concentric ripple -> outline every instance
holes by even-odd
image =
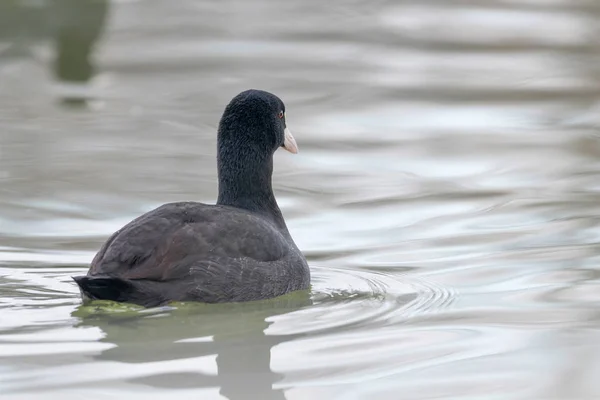
[[[302,310],[303,316],[295,323],[297,315],[290,316],[285,325],[285,334],[302,333],[320,334],[332,331],[348,330],[361,327],[386,326],[392,317],[396,320],[409,317],[418,312],[422,313],[449,305],[453,296],[452,292],[433,283],[407,274],[398,275],[387,273],[345,268],[335,268],[312,265],[312,293],[313,305],[309,308]]]
[[[94,386],[109,382],[125,384],[143,384],[166,388],[173,379],[184,379],[192,371],[196,376],[196,387],[217,388],[218,384],[210,379],[216,361],[219,377],[232,373],[230,364],[221,360],[229,358],[231,346],[252,342],[250,358],[260,358],[283,344],[317,340],[320,346],[335,346],[339,338],[389,326],[392,319],[405,318],[416,312],[443,306],[448,293],[407,274],[397,275],[360,269],[312,266],[312,289],[308,292],[294,293],[277,299],[241,304],[209,305],[181,303],[149,310],[106,302],[96,302],[86,307],[80,304],[79,293],[69,276],[84,272],[85,266],[58,266],[49,264],[26,267],[28,255],[40,263],[40,253],[7,249],[13,259],[20,255],[19,265],[0,266],[0,293],[6,301],[0,302],[3,317],[0,321],[0,350],[4,357],[0,367],[4,371],[0,380],[0,387],[8,393],[16,394],[28,392],[33,395],[39,391],[63,389],[83,384]],[[52,365],[54,368],[19,368],[17,360],[34,359],[38,365]],[[265,374],[272,374],[271,365],[260,366]],[[99,368],[104,369],[101,376],[94,372]],[[248,371],[257,366],[248,364]],[[303,376],[301,367],[296,376]],[[36,389],[32,390],[31,382],[36,383]],[[143,331],[144,341],[138,340]]]

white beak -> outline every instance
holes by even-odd
[[[298,154],[298,149],[297,144],[290,130],[286,127],[284,131],[285,136],[284,145],[283,147],[288,151],[294,154]]]

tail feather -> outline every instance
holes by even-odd
[[[124,302],[130,297],[133,286],[130,282],[119,278],[104,276],[100,277],[82,276],[75,276],[77,277],[72,277],[79,287],[82,293],[82,297],[94,300],[110,300],[120,302]]]
[[[141,305],[145,307],[154,307],[164,304],[169,297],[165,298],[157,286],[159,283],[145,280],[129,280],[116,277],[106,276],[76,276],[71,278],[76,282],[80,289],[83,301],[86,302],[92,300],[109,300],[118,302],[131,303]]]

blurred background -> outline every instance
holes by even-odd
[[[0,393],[3,399],[165,399],[392,399],[596,399],[600,397],[600,140],[600,3],[596,0],[335,0],[327,2],[312,0],[3,0],[0,4]],[[256,304],[221,306],[182,305],[144,312],[128,307],[83,307],[70,276],[84,273],[97,249],[111,233],[139,214],[168,201],[191,200],[213,203],[216,197],[215,130],[224,107],[233,96],[249,87],[272,91],[286,102],[288,124],[297,139],[300,154],[276,153],[274,190],[291,232],[312,266],[312,291]]]

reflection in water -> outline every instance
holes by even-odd
[[[117,345],[93,357],[101,361],[113,361],[129,364],[140,364],[164,361],[169,362],[183,361],[186,372],[150,372],[144,376],[129,378],[128,382],[159,388],[184,389],[220,388],[220,394],[231,400],[246,400],[251,392],[254,399],[277,400],[286,399],[283,390],[273,389],[273,385],[283,377],[271,370],[271,351],[274,346],[294,339],[298,335],[266,335],[265,331],[270,325],[269,318],[299,310],[312,304],[309,293],[305,291],[267,301],[238,304],[210,305],[192,305],[144,317],[142,312],[137,315],[122,316],[118,314],[96,315],[85,315],[96,306],[82,307],[73,314],[82,316],[78,327],[99,327],[105,335],[101,342]],[[197,370],[209,369],[203,357],[216,355],[217,375]]]
[[[108,0],[54,0],[53,2],[58,18],[54,34],[55,53],[54,72],[59,80],[65,82],[80,83],[87,82],[93,77],[94,69],[91,59],[94,46],[102,31],[108,11]],[[67,94],[64,100],[78,102],[82,100],[79,96]]]
[[[106,22],[109,6],[109,0],[46,0],[39,3],[13,0],[0,2],[0,43],[6,43],[4,50],[0,49],[0,61],[30,54],[32,44],[42,39],[50,39],[54,53],[52,67],[54,77],[63,84],[61,96],[67,104],[82,104],[87,96],[85,87],[80,85],[89,82],[94,75],[95,69],[92,60],[92,53]]]

